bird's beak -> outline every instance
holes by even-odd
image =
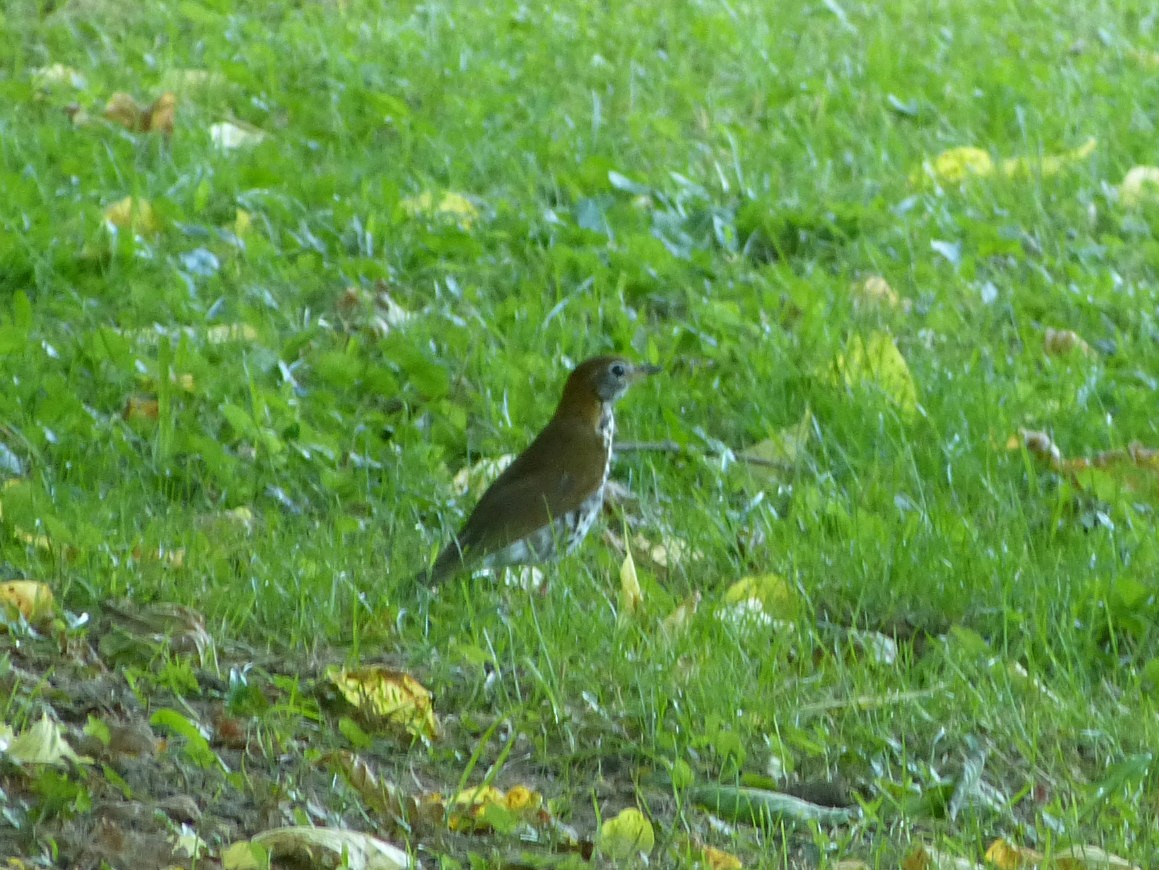
[[[659,366],[644,364],[639,364],[632,367],[629,380],[633,383],[645,377],[662,372],[662,368]]]

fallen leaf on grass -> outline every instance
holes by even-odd
[[[1022,868],[1037,867],[1043,860],[1043,855],[1031,849],[1016,846],[1003,839],[997,839],[991,843],[984,856],[986,863],[992,865],[999,870],[1018,870]]]
[[[767,467],[781,471],[791,471],[797,468],[805,453],[813,433],[813,414],[807,407],[800,420],[796,423],[775,432],[763,440],[747,448],[738,455],[739,459],[753,465]]]
[[[1050,356],[1064,356],[1077,349],[1087,356],[1091,355],[1092,349],[1074,330],[1058,330],[1047,328],[1044,334],[1044,352]]]
[[[1076,845],[1055,853],[1052,861],[1047,865],[1058,870],[1139,870],[1138,867],[1125,859],[1107,852],[1098,847],[1090,845]]]
[[[248,234],[252,228],[253,219],[251,215],[248,211],[241,209],[237,209],[232,227],[233,233],[240,238]]]
[[[1069,151],[1037,157],[1017,157],[1004,159],[997,166],[987,152],[979,148],[967,146],[953,148],[944,151],[931,160],[924,161],[920,168],[910,174],[910,183],[917,185],[927,182],[938,184],[957,184],[975,177],[988,177],[996,175],[1012,178],[1035,176],[1046,177],[1054,175],[1089,156],[1097,146],[1097,139],[1090,138],[1080,146]]]
[[[926,845],[919,845],[910,852],[902,862],[902,870],[983,870],[982,866],[974,862],[964,858],[955,857]]]
[[[660,624],[661,631],[667,639],[674,640],[686,632],[698,608],[701,598],[701,594],[698,590],[691,594],[666,617]]]
[[[122,418],[128,422],[156,422],[159,418],[159,402],[155,397],[129,396],[122,413]]]
[[[642,533],[637,533],[631,537],[630,541],[609,528],[605,528],[601,536],[617,553],[624,554],[629,544],[633,551],[633,557],[638,559],[638,563],[658,572],[664,572],[676,567],[685,562],[698,562],[704,560],[704,552],[691,547],[687,542],[674,535],[662,534],[659,541],[652,541]]]
[[[772,619],[790,620],[795,619],[800,609],[800,600],[797,592],[781,575],[769,574],[747,576],[732,584],[726,591],[723,598],[723,604],[728,608],[743,605],[746,610],[758,612]]]
[[[1159,202],[1159,167],[1142,165],[1131,168],[1126,174],[1118,189],[1120,204],[1128,208],[1134,208],[1146,202]]]
[[[80,72],[73,68],[59,63],[49,65],[31,70],[32,85],[38,90],[49,90],[56,87],[63,86],[82,91],[87,85],[85,78]]]
[[[636,808],[626,808],[615,817],[604,822],[600,828],[597,845],[601,854],[612,861],[625,862],[642,855],[646,858],[655,848],[655,836],[651,822]]]
[[[428,191],[401,201],[400,205],[404,213],[412,218],[441,219],[453,221],[467,231],[479,217],[479,210],[468,198],[461,194],[449,191],[436,195]]]
[[[267,138],[267,134],[258,128],[229,121],[212,124],[209,131],[211,141],[214,146],[224,151],[255,147]]]
[[[1055,471],[1069,477],[1076,486],[1093,493],[1098,497],[1109,501],[1125,494],[1146,499],[1159,504],[1159,450],[1146,447],[1134,441],[1124,449],[1104,451],[1089,457],[1066,459],[1047,433],[1039,431],[1022,429],[1006,443],[1009,450],[1024,447],[1030,454],[1045,462]]]
[[[30,623],[35,624],[44,622],[52,617],[55,607],[54,598],[51,588],[42,582],[23,580],[14,580],[0,584],[0,604],[15,609]]]
[[[506,792],[491,785],[482,785],[461,791],[448,800],[440,793],[432,793],[421,798],[417,804],[417,818],[435,827],[441,827],[445,823],[451,831],[476,834],[495,832],[517,835],[526,842],[536,840],[538,830],[545,829],[557,835],[559,841],[574,844],[578,839],[574,832],[559,824],[546,807],[542,794],[525,786],[516,786]]]
[[[881,276],[873,275],[851,285],[851,293],[855,310],[867,310],[900,309],[908,312],[912,306],[909,300],[902,300],[885,279]]]
[[[1024,447],[1032,455],[1039,459],[1047,462],[1057,470],[1062,464],[1062,455],[1060,449],[1056,446],[1049,434],[1043,431],[1024,429],[1019,430],[1018,434],[1010,437],[1005,445],[1008,450],[1016,450]]]
[[[335,828],[299,826],[290,826],[263,831],[247,841],[235,842],[222,853],[222,864],[225,870],[258,870],[269,865],[270,859],[295,859],[306,862],[307,866],[322,868],[344,868],[348,870],[404,870],[422,866],[412,861],[405,851],[384,841],[359,832]]]
[[[45,712],[40,720],[19,735],[15,735],[7,726],[0,726],[0,751],[12,762],[23,765],[41,764],[59,767],[66,767],[70,764],[85,764],[92,763],[92,759],[77,755],[63,736],[63,731],[60,725],[50,719]]]
[[[692,548],[686,541],[671,535],[663,535],[659,543],[650,541],[642,534],[637,533],[632,539],[632,545],[647,561],[654,568],[664,570],[674,567],[685,561],[696,562],[703,560],[704,556],[703,552]]]
[[[630,547],[627,547],[620,569],[620,588],[618,601],[619,605],[617,621],[622,625],[631,622],[643,603],[643,595]]]
[[[697,866],[711,870],[742,870],[743,865],[739,858],[729,853],[704,844],[694,837],[689,836],[678,841],[677,846],[684,857],[692,862]]]
[[[163,93],[151,104],[146,106],[137,102],[132,95],[122,92],[117,92],[110,97],[102,114],[108,120],[133,132],[146,133],[158,133],[170,137],[174,129],[177,101],[175,95],[170,92]]]
[[[161,225],[150,202],[144,199],[128,196],[107,206],[103,213],[104,220],[110,225],[118,229],[124,229],[143,235],[154,235],[160,231]]]
[[[207,343],[215,345],[238,342],[247,343],[255,341],[258,337],[257,329],[245,323],[217,324],[208,328],[205,333]]]
[[[978,148],[967,146],[960,146],[943,151],[931,160],[924,161],[921,167],[910,174],[910,184],[919,184],[926,180],[931,179],[937,183],[958,183],[974,176],[988,176],[993,174],[994,164],[988,152]]]
[[[401,726],[408,732],[417,737],[432,740],[439,736],[439,727],[433,708],[433,698],[430,692],[409,674],[380,666],[370,666],[352,669],[333,666],[327,669],[326,676],[338,689],[347,701],[373,719]]]
[[[856,334],[850,336],[844,352],[836,358],[833,368],[834,380],[849,387],[873,386],[906,417],[911,417],[917,408],[917,390],[907,364],[890,334],[882,331],[873,331],[866,340]]]
[[[459,496],[464,496],[472,492],[477,492],[482,490],[496,479],[515,458],[514,454],[505,454],[495,458],[485,458],[459,470],[452,480],[451,487],[453,492]]]
[[[1017,157],[1003,160],[1000,167],[1003,174],[1009,178],[1040,176],[1044,178],[1058,174],[1068,167],[1081,161],[1092,154],[1097,146],[1097,140],[1093,137],[1087,139],[1083,144],[1069,151],[1037,157]]]
[[[182,547],[172,548],[161,546],[149,549],[138,546],[132,549],[132,558],[139,563],[156,563],[168,568],[179,569],[185,567],[186,549]]]

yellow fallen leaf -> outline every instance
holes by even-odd
[[[442,825],[444,820],[452,831],[482,833],[493,829],[491,822],[495,820],[495,810],[514,819],[536,825],[551,820],[550,814],[545,808],[542,794],[525,786],[517,786],[507,792],[490,785],[480,785],[463,790],[448,800],[440,793],[431,793],[423,796],[415,801],[412,815],[433,825]]]
[[[875,275],[853,284],[851,290],[855,309],[894,309],[901,308],[908,311],[909,306],[909,300],[903,301],[883,277]]]
[[[52,544],[50,539],[46,535],[33,533],[21,528],[17,527],[13,529],[13,537],[17,540],[24,544],[39,550],[48,551],[52,549]]]
[[[428,191],[405,199],[400,204],[404,212],[412,218],[423,217],[429,219],[449,219],[455,222],[465,230],[470,228],[479,216],[478,208],[466,197],[461,194],[449,191],[441,193],[436,202],[435,195]]]
[[[903,860],[901,865],[904,870],[982,870],[982,866],[965,858],[959,858],[937,850],[929,846],[918,844]]]
[[[119,229],[126,229],[142,235],[151,235],[157,233],[160,229],[160,223],[151,204],[148,200],[128,196],[110,205],[104,210],[103,215],[106,222]]]
[[[234,220],[233,229],[234,234],[240,237],[244,236],[249,233],[252,227],[252,218],[249,212],[242,209],[238,209]]]
[[[653,827],[646,817],[636,808],[627,808],[601,825],[598,837],[598,848],[605,857],[614,861],[627,861],[635,858],[641,854],[648,857],[654,849],[655,841]]]
[[[973,176],[990,176],[994,170],[993,160],[987,152],[976,147],[962,146],[943,151],[931,161],[924,162],[920,171],[916,171],[910,176],[911,183],[920,181],[924,178],[929,178],[940,184],[946,183],[952,184],[961,182]]]
[[[206,331],[205,336],[208,343],[216,345],[237,342],[247,343],[256,340],[258,336],[257,330],[248,324],[242,323],[232,323],[228,324],[220,324],[209,327]]]
[[[538,792],[523,786],[516,786],[508,791],[505,800],[506,807],[511,810],[521,812],[531,810],[537,810],[543,805],[543,796]]]
[[[1009,158],[1002,161],[1001,170],[1006,177],[1011,178],[1034,176],[1049,177],[1057,174],[1067,167],[1084,159],[1094,152],[1097,146],[1097,140],[1092,137],[1085,141],[1081,146],[1066,152],[1039,157],[1023,157]]]
[[[427,739],[435,739],[440,729],[433,709],[433,698],[430,692],[409,674],[380,666],[371,666],[354,669],[331,666],[325,674],[350,703],[374,718],[403,726],[410,734]]]
[[[749,575],[734,583],[726,590],[723,600],[725,605],[748,604],[766,615],[780,619],[791,620],[798,615],[801,606],[800,595],[781,575],[770,573],[762,575]]]
[[[91,763],[92,759],[77,755],[65,739],[62,727],[50,719],[45,712],[40,720],[19,735],[10,738],[2,748],[4,754],[15,763],[22,764],[43,764],[65,768],[69,763],[78,764]]]
[[[1119,187],[1119,201],[1124,207],[1134,208],[1146,202],[1159,202],[1159,166],[1135,166],[1128,171]]]
[[[704,844],[694,837],[684,837],[678,842],[686,857],[697,861],[696,866],[707,868],[707,870],[742,870],[744,865],[737,857],[729,853]]]
[[[51,617],[54,611],[54,598],[51,588],[42,582],[25,580],[13,580],[0,584],[0,604],[14,608],[31,623],[39,623]]]
[[[999,870],[1018,870],[1039,865],[1043,859],[1043,854],[1030,849],[1016,846],[1001,838],[992,842],[985,854],[985,861]]]
[[[800,420],[796,423],[772,433],[769,437],[746,449],[739,454],[739,458],[752,464],[787,471],[795,469],[804,454],[813,433],[813,416],[810,409],[806,408]]]
[[[643,603],[643,595],[630,547],[625,544],[625,555],[620,570],[620,584],[618,620],[621,624],[630,622]]]
[[[850,387],[869,385],[876,387],[906,417],[911,417],[917,408],[917,394],[916,387],[906,362],[889,333],[881,331],[873,331],[865,341],[857,334],[851,335],[843,354],[839,355],[835,364],[835,373],[838,380]]]
[[[1097,148],[1097,140],[1092,137],[1076,148],[1057,154],[1050,154],[1039,157],[1016,157],[1004,159],[997,168],[987,151],[974,147],[966,146],[953,148],[943,152],[932,160],[925,161],[919,169],[911,173],[910,182],[915,185],[931,181],[937,184],[958,184],[975,177],[988,177],[999,174],[1006,178],[1015,178],[1039,176],[1046,177],[1054,175],[1089,156]]]
[[[159,419],[159,400],[150,397],[130,396],[122,412],[122,418],[129,422],[144,421],[155,421]]]

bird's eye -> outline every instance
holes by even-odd
[[[611,368],[611,372],[615,377],[620,378],[624,377],[626,373],[626,369],[624,365],[616,362]]]

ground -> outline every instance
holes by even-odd
[[[5,715],[0,853],[39,867],[239,866],[229,847],[280,825],[324,825],[376,835],[431,866],[686,865],[717,847],[750,867],[977,866],[995,841],[1058,858],[1094,846],[1134,867],[1155,864],[1159,459],[1156,427],[1159,170],[1153,166],[1159,58],[1153,13],[1133,4],[999,2],[587,4],[38,0],[11,0],[0,20],[0,534],[2,579],[37,584],[38,604],[9,609],[0,664]],[[615,496],[584,546],[544,572],[547,590],[523,590],[517,576],[462,578],[433,593],[406,584],[449,538],[503,458],[521,450],[550,415],[568,371],[585,357],[611,351],[664,367],[618,406]],[[433,693],[434,725],[406,710],[388,721],[342,698],[332,677],[343,666],[368,682],[406,673]],[[479,818],[446,802],[485,783],[503,791]],[[197,858],[172,852],[197,834]]]

